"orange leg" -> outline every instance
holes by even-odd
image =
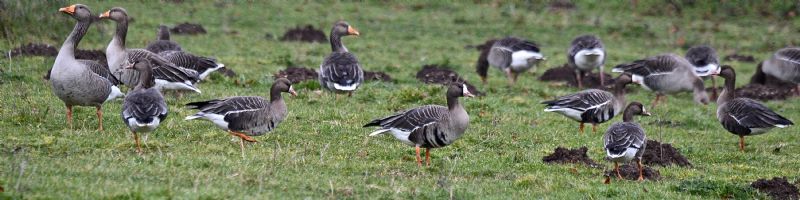
[[[506,68],[505,71],[506,75],[510,82],[508,83],[513,84],[515,83],[515,81],[513,77],[515,76],[511,75],[514,73],[512,73],[510,68]]]
[[[656,98],[654,100],[652,104],[652,108],[655,109],[655,107],[656,107],[658,103],[661,99],[663,95],[659,94],[656,94]]]
[[[601,70],[600,69],[599,74],[600,84],[602,88],[605,88],[605,84],[603,71]],[[601,68],[602,70],[602,67]]]
[[[67,114],[66,112],[67,122],[68,124],[70,129],[73,129],[73,116],[72,107],[71,105],[67,105]]]
[[[515,83],[517,80],[518,75],[520,74],[516,73],[513,73],[512,71],[512,83]]]
[[[428,148],[426,148],[426,166],[430,166],[430,160],[431,162],[430,153],[430,149]]]
[[[422,161],[420,154],[420,147],[418,146],[415,147],[416,151],[416,158],[418,165],[418,167],[422,167],[422,164],[421,159]]]
[[[582,80],[582,75],[581,77],[582,73],[579,71],[575,71],[575,75],[579,90],[580,89],[584,88],[583,87]]]
[[[616,173],[618,178],[620,179],[624,179],[623,178],[621,175],[618,164],[617,162],[614,162],[614,166],[615,170]]]
[[[134,131],[132,131],[134,138],[137,150],[137,153],[141,154],[142,152],[140,144],[140,142],[138,134]]]
[[[639,174],[638,181],[644,181],[643,172],[643,166],[641,160],[638,160],[637,162]]]
[[[102,115],[103,115],[102,109],[101,106],[96,106],[96,114],[98,118],[99,127],[98,128],[99,131],[103,131]]]
[[[596,133],[597,124],[596,123],[592,123],[592,132],[595,133]]]
[[[579,132],[582,133],[584,132],[584,123],[582,122],[580,123]]]
[[[230,134],[234,136],[236,136],[246,141],[251,142],[257,142],[256,140],[251,137],[246,135],[243,133],[233,131],[229,131]]]
[[[740,136],[739,148],[740,146],[740,151],[743,152],[745,151],[745,143],[744,136],[740,135],[739,138]]]

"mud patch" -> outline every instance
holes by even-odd
[[[294,84],[309,80],[317,80],[318,75],[316,71],[312,69],[303,67],[287,67],[286,69],[278,71],[278,73],[274,74],[275,79],[279,78],[284,77],[290,80]]]
[[[729,61],[748,62],[754,62],[756,61],[754,57],[750,55],[737,54],[735,53],[726,56],[723,58],[725,61]]]
[[[58,49],[51,45],[39,43],[28,43],[17,48],[13,49],[7,53],[6,57],[27,56],[50,56],[55,57],[58,53]]]
[[[416,78],[422,82],[428,84],[440,84],[445,85],[453,82],[466,84],[469,91],[475,95],[483,97],[484,93],[479,91],[479,90],[462,78],[455,72],[451,70],[441,66],[434,64],[429,65],[424,65],[422,69],[416,73]]]
[[[551,68],[545,71],[539,78],[540,81],[565,82],[572,87],[577,87],[578,85],[575,75],[575,70],[567,65],[569,64],[565,64],[560,67],[555,68]],[[605,84],[605,88],[601,87],[600,81],[599,72],[595,72],[591,73],[587,73],[582,79],[585,88],[592,88],[609,89],[613,86],[615,77],[608,73],[604,73]]]
[[[93,60],[100,62],[102,64],[107,65],[107,61],[105,52],[101,50],[84,50],[78,49],[80,50],[77,50],[75,55],[76,59]]]
[[[647,140],[646,148],[642,157],[643,164],[648,165],[657,165],[664,166],[675,165],[683,167],[691,167],[692,165],[687,158],[683,155],[669,143],[661,143],[657,141],[651,140]]]
[[[393,82],[393,80],[391,76],[383,72],[377,71],[366,71],[365,69],[364,74],[364,80],[367,81],[378,81],[389,82]]]
[[[737,97],[743,97],[765,101],[776,100],[784,100],[796,95],[794,84],[778,86],[778,85],[749,84],[742,87],[736,89],[736,93]]]
[[[311,25],[307,25],[303,26],[298,26],[287,31],[284,34],[280,39],[282,41],[293,41],[308,42],[312,43],[314,42],[323,43],[328,41],[325,35],[322,31],[315,28]]]
[[[545,156],[542,160],[543,162],[552,164],[554,163],[559,164],[582,163],[591,167],[599,167],[600,165],[590,158],[587,155],[588,148],[584,146],[576,149],[569,149],[561,147],[557,147],[552,154]]]
[[[638,167],[636,162],[630,162],[620,166],[620,173],[624,179],[629,180],[638,180],[639,174]],[[659,171],[646,165],[643,165],[643,173],[644,179],[649,180],[660,180],[661,178]],[[617,175],[613,168],[605,171],[603,176],[614,178],[612,179],[617,179]]]
[[[207,33],[203,26],[199,24],[195,24],[186,22],[183,23],[178,25],[170,29],[170,32],[174,34],[185,35],[192,35],[203,34]]]
[[[776,199],[790,199],[795,200],[800,199],[800,193],[796,186],[788,182],[785,177],[774,177],[772,180],[760,179],[750,184],[750,186],[757,189],[760,192],[768,194],[771,198]]]
[[[548,5],[548,9],[551,11],[571,11],[576,9],[577,8],[575,4],[570,0],[552,0]]]

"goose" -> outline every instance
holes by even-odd
[[[685,58],[693,65],[695,74],[700,77],[706,78],[707,77],[711,79],[712,83],[712,97],[716,97],[718,94],[715,81],[713,74],[718,74],[720,69],[719,60],[718,56],[715,49],[706,45],[692,46],[686,53]]]
[[[664,54],[615,66],[611,71],[621,73],[626,72],[632,74],[632,81],[642,86],[646,89],[656,92],[656,98],[654,99],[652,107],[656,105],[666,93],[672,93],[689,90],[693,90],[695,102],[706,105],[710,100],[705,90],[702,79],[696,75],[691,64],[685,58],[672,54]]]
[[[446,94],[447,102],[447,107],[438,105],[426,105],[399,112],[389,116],[373,120],[363,127],[379,126],[379,128],[368,135],[373,136],[388,132],[403,143],[416,148],[416,157],[418,166],[422,166],[420,152],[420,148],[426,148],[426,165],[430,165],[430,149],[448,146],[461,137],[468,127],[469,123],[469,116],[463,106],[458,100],[459,97],[474,97],[465,84],[451,84],[448,89]]]
[[[102,106],[106,101],[125,96],[115,84],[116,80],[110,74],[109,70],[102,65],[94,61],[84,60],[77,60],[75,57],[75,52],[80,41],[88,30],[92,20],[93,16],[87,6],[80,4],[76,4],[59,9],[59,11],[68,14],[78,21],[61,47],[52,68],[50,80],[53,92],[59,99],[63,101],[67,109],[66,114],[68,126],[72,129],[72,110],[73,106],[95,106],[98,120],[98,130],[103,131],[102,114]]]
[[[487,57],[489,64],[505,72],[512,85],[516,82],[518,74],[534,68],[537,64],[546,59],[541,53],[538,45],[534,42],[515,37],[506,37],[495,42],[492,46]],[[482,75],[481,79],[485,82],[486,77]]]
[[[240,145],[242,152],[242,156],[244,156],[244,141],[253,142],[257,141],[249,136],[259,136],[271,131],[276,128],[278,124],[284,120],[287,114],[287,107],[281,95],[282,92],[287,92],[294,96],[298,95],[287,78],[279,78],[273,84],[270,90],[270,99],[268,100],[259,96],[237,96],[211,100],[207,101],[194,102],[186,104],[188,108],[201,110],[195,114],[187,117],[184,120],[202,119],[210,121],[219,128],[228,132],[232,135],[240,138]]]
[[[622,111],[625,105],[625,86],[632,82],[630,75],[623,73],[616,79],[613,93],[597,89],[589,89],[565,96],[559,97],[554,100],[541,102],[546,105],[545,112],[555,112],[563,115],[573,120],[580,122],[579,131],[582,133],[584,129],[584,123],[592,123],[592,131],[596,133],[596,128],[597,124],[606,122],[611,119]]]
[[[164,25],[159,25],[159,28],[157,32],[157,40],[151,42],[147,45],[145,49],[149,51],[157,54],[164,51],[183,51],[182,47],[176,42],[170,40],[170,33],[168,27]]]
[[[634,122],[634,115],[650,116],[651,115],[640,102],[631,102],[625,109],[623,116],[623,122],[616,122],[609,127],[603,137],[604,144],[604,148],[607,154],[607,158],[613,162],[614,162],[614,169],[619,179],[623,179],[619,171],[619,162],[625,163],[630,161],[636,159],[639,172],[639,181],[644,181],[642,163],[641,159],[646,147],[646,135],[644,129],[638,124]],[[609,179],[605,181],[608,183]]]
[[[160,25],[157,34],[158,38],[147,45],[146,49],[161,56],[166,60],[180,67],[193,70],[199,73],[199,79],[204,80],[211,73],[224,67],[225,65],[216,61],[216,59],[194,55],[184,51],[178,43],[170,40],[170,36],[169,29],[164,25]]]
[[[351,96],[353,92],[357,89],[364,79],[363,70],[355,55],[349,52],[347,48],[343,44],[341,40],[341,36],[352,35],[361,35],[356,29],[344,21],[339,21],[334,24],[330,34],[330,41],[332,49],[332,53],[328,55],[320,66],[319,72],[319,80],[321,85],[328,90],[338,93],[347,93]]]
[[[736,72],[732,67],[726,65],[721,68],[720,76],[725,79],[724,86],[719,98],[717,100],[718,105],[716,114],[719,121],[725,129],[731,133],[739,136],[740,140],[739,145],[740,151],[744,152],[745,143],[744,136],[756,135],[765,133],[774,127],[783,128],[793,125],[793,122],[778,114],[771,110],[762,103],[752,99],[740,97],[736,98],[734,89]]]
[[[800,48],[794,47],[780,49],[769,58],[762,63],[763,66],[762,69],[765,74],[771,75],[781,80],[798,84],[796,89],[797,95],[800,95]]]
[[[155,87],[155,81],[150,63],[148,59],[141,58],[125,67],[125,69],[132,69],[138,71],[140,76],[138,85],[127,94],[123,102],[121,115],[124,122],[131,131],[134,137],[136,148],[138,153],[142,152],[139,141],[139,137],[138,133],[148,133],[154,131],[166,117],[168,113],[168,107],[161,93]],[[146,134],[143,138],[147,138]]]
[[[584,77],[585,73],[590,72],[596,68],[601,72],[599,73],[601,86],[604,87],[605,83],[603,73],[603,67],[605,60],[605,52],[603,43],[597,36],[591,35],[583,35],[575,38],[572,42],[567,54],[569,67],[570,66],[575,69],[576,78],[579,88],[583,88],[582,81],[582,77]]]
[[[114,35],[106,50],[106,54],[109,68],[120,81],[127,86],[132,88],[138,85],[138,73],[133,70],[125,70],[120,68],[131,63],[138,58],[148,58],[153,66],[156,85],[160,90],[188,90],[200,93],[200,90],[193,85],[200,79],[197,72],[192,70],[180,68],[162,57],[144,49],[130,49],[126,48],[125,43],[128,26],[128,16],[126,10],[122,8],[116,7],[107,11],[100,15],[100,19],[111,19],[117,23],[117,27]]]

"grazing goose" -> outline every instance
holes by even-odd
[[[259,136],[271,131],[276,128],[278,124],[284,120],[287,114],[287,107],[281,95],[282,92],[287,92],[294,96],[298,95],[287,78],[278,78],[271,88],[269,100],[258,96],[238,96],[199,102],[195,102],[186,104],[188,108],[201,110],[197,113],[184,119],[189,120],[201,118],[210,121],[220,128],[228,132],[232,135],[240,138],[240,145],[242,152],[242,156],[244,156],[244,141],[257,142],[251,136]]]
[[[605,52],[603,43],[599,38],[593,35],[582,35],[573,40],[567,53],[569,66],[573,67],[575,70],[576,78],[579,88],[583,88],[582,79],[587,72],[590,72],[596,68],[599,69],[600,82],[603,87],[605,83],[603,73],[603,66],[605,59]]]
[[[739,146],[741,151],[744,152],[744,136],[763,134],[775,127],[784,128],[793,125],[793,122],[778,114],[771,110],[761,103],[755,100],[747,98],[737,98],[734,91],[736,71],[731,67],[726,65],[722,67],[719,76],[725,79],[724,88],[717,101],[718,106],[717,111],[717,117],[724,128],[730,132],[739,136],[740,140]]]
[[[533,68],[540,62],[545,59],[536,43],[515,37],[506,37],[495,42],[490,49],[487,59],[489,64],[505,72],[510,81],[511,85],[516,82],[518,74]],[[486,77],[482,75],[481,79],[485,82]]]
[[[460,97],[475,97],[468,90],[465,84],[453,84],[449,86],[446,94],[447,100],[447,107],[436,105],[427,105],[399,112],[390,116],[373,120],[363,127],[379,126],[379,129],[369,134],[369,136],[375,136],[389,131],[396,138],[405,144],[416,147],[416,155],[418,166],[421,166],[420,148],[426,148],[426,164],[430,166],[430,149],[448,146],[461,137],[469,125],[469,118],[468,114],[458,99]]]
[[[325,88],[334,92],[341,93],[348,93],[349,96],[357,89],[364,79],[363,71],[355,55],[349,52],[347,48],[343,44],[341,40],[341,36],[354,35],[358,36],[359,32],[345,21],[339,21],[334,24],[330,34],[330,41],[332,49],[332,53],[325,58],[319,69],[319,80],[321,85]]]
[[[612,72],[624,72],[631,73],[633,82],[639,84],[648,90],[656,92],[656,97],[653,102],[653,108],[657,104],[666,93],[672,93],[689,90],[693,90],[694,94],[694,101],[706,105],[709,99],[704,87],[702,79],[696,75],[691,64],[685,58],[672,54],[665,54],[634,61],[630,63],[618,65],[612,69]]]
[[[781,80],[798,84],[796,89],[797,95],[800,95],[800,48],[793,47],[791,48],[784,48],[779,50],[775,53],[768,59],[764,61],[762,69],[765,74],[771,75]]]
[[[128,26],[128,16],[126,11],[122,8],[116,7],[100,15],[100,19],[111,19],[117,23],[117,27],[114,35],[106,50],[106,54],[109,67],[116,77],[127,86],[132,88],[138,85],[139,74],[133,70],[125,70],[120,68],[127,65],[140,58],[145,58],[149,59],[152,65],[156,84],[156,88],[171,90],[188,90],[200,93],[200,90],[193,85],[200,79],[196,71],[181,68],[166,60],[160,56],[144,49],[129,49],[125,47],[125,43]]]
[[[170,40],[170,33],[166,25],[160,25],[157,34],[158,38],[147,45],[146,49],[161,56],[166,60],[180,67],[193,70],[199,73],[199,78],[203,80],[212,72],[213,72],[224,67],[225,65],[217,62],[216,59],[212,58],[197,56],[187,52],[183,51],[179,44]]]
[[[164,51],[183,51],[180,45],[176,42],[170,40],[170,33],[168,27],[164,25],[160,25],[157,34],[157,40],[151,42],[146,46],[146,50],[155,53],[160,53]]]
[[[572,94],[560,97],[554,100],[541,102],[546,105],[545,112],[556,112],[576,121],[580,122],[580,132],[582,133],[584,129],[584,123],[592,123],[592,131],[596,133],[596,127],[598,123],[604,123],[620,113],[625,105],[625,86],[632,82],[631,78],[627,73],[623,73],[616,79],[613,94],[609,92],[597,89],[588,89]]]
[[[704,78],[709,77],[712,82],[712,97],[718,96],[715,80],[713,75],[718,74],[720,69],[719,60],[718,56],[714,48],[705,45],[701,45],[692,47],[687,51],[685,57],[694,68],[694,71],[696,75]]]
[[[140,146],[138,133],[148,133],[154,131],[166,117],[168,112],[168,107],[161,93],[155,87],[155,80],[153,76],[153,71],[149,62],[147,59],[141,58],[130,65],[125,67],[125,69],[133,69],[140,73],[139,84],[131,91],[126,96],[123,103],[121,117],[133,134],[138,154],[142,152]],[[144,138],[148,138],[145,134]]]
[[[629,162],[635,158],[637,160],[637,164],[639,171],[639,181],[644,181],[642,163],[641,159],[646,147],[646,135],[644,130],[639,124],[635,123],[633,117],[636,115],[650,116],[651,114],[645,110],[644,106],[638,102],[631,102],[626,108],[623,115],[623,122],[618,122],[611,125],[603,136],[604,143],[604,147],[607,153],[607,158],[614,162],[614,169],[619,179],[623,179],[619,171],[619,162]],[[605,183],[608,183],[608,178]]]
[[[124,96],[120,89],[113,83],[116,81],[109,73],[108,69],[96,62],[85,60],[77,60],[75,57],[75,52],[80,41],[87,31],[92,21],[93,16],[87,6],[80,4],[77,4],[62,8],[58,10],[71,16],[78,21],[70,34],[61,47],[52,68],[50,80],[53,92],[57,97],[63,101],[67,109],[66,117],[70,128],[72,128],[72,110],[73,106],[95,106],[98,120],[98,130],[103,130],[102,115],[102,106],[104,102],[120,97]]]

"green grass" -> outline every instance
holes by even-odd
[[[54,58],[20,57],[0,61],[0,184],[4,189],[0,198],[150,199],[154,198],[229,199],[253,198],[440,199],[525,199],[545,197],[555,199],[641,198],[666,199],[713,198],[767,198],[748,187],[756,179],[787,175],[792,182],[800,179],[800,128],[795,126],[748,138],[747,153],[737,152],[737,137],[724,130],[715,119],[715,104],[704,106],[694,104],[687,93],[670,96],[667,105],[651,111],[655,116],[639,118],[650,138],[674,144],[695,166],[691,168],[657,167],[664,179],[639,183],[625,180],[603,185],[602,170],[584,166],[544,164],[540,159],[558,147],[589,147],[589,156],[603,164],[602,132],[577,134],[578,124],[554,113],[544,113],[539,102],[577,90],[535,80],[546,69],[564,64],[566,48],[575,35],[594,32],[604,40],[608,53],[607,67],[645,57],[667,52],[683,54],[689,45],[707,43],[717,48],[721,56],[736,52],[764,59],[780,47],[800,44],[800,19],[783,16],[794,7],[789,3],[736,2],[713,3],[702,1],[683,5],[680,11],[656,1],[640,1],[635,7],[627,2],[580,2],[576,11],[562,12],[548,10],[546,2],[483,3],[461,2],[360,2],[296,3],[292,1],[256,2],[103,2],[85,1],[96,15],[114,6],[124,6],[135,19],[128,32],[128,47],[142,47],[153,38],[158,24],[201,23],[209,32],[199,36],[173,36],[184,48],[196,54],[214,56],[240,74],[233,79],[215,75],[199,86],[204,93],[188,95],[179,100],[169,96],[170,116],[149,138],[142,157],[135,153],[132,137],[119,118],[120,101],[105,104],[105,132],[97,132],[93,108],[76,108],[74,129],[65,128],[65,108],[41,77],[52,65]],[[266,95],[274,74],[289,63],[316,68],[330,49],[329,45],[286,42],[265,38],[266,33],[277,37],[296,25],[311,24],[327,33],[334,21],[345,18],[363,34],[343,40],[367,70],[385,71],[398,80],[394,83],[368,82],[351,98],[335,98],[328,93],[316,94],[317,83],[297,84],[299,97],[287,97],[290,116],[273,132],[246,147],[246,156],[241,158],[238,145],[227,134],[205,121],[182,121],[193,112],[181,106],[188,102],[235,95]],[[433,166],[419,169],[414,162],[413,149],[388,136],[366,137],[372,129],[360,127],[370,120],[403,109],[426,104],[444,104],[443,87],[419,84],[413,74],[425,64],[448,63],[471,83],[480,82],[473,68],[479,52],[463,47],[506,35],[517,35],[540,42],[548,61],[536,71],[522,75],[518,84],[509,88],[501,73],[492,68],[488,85],[478,87],[490,94],[485,97],[464,100],[472,122],[464,137],[449,147],[432,150]],[[43,42],[59,46],[75,21],[55,10],[72,2],[26,4],[8,1],[1,16],[15,16],[20,22],[1,21],[13,32],[0,46],[4,51],[29,42]],[[79,48],[104,50],[115,28],[109,20],[94,24]],[[768,106],[792,120],[800,122],[800,99],[768,102]],[[756,65],[749,63],[727,62],[739,71],[738,85],[746,84]],[[653,95],[636,86],[636,90],[628,100],[649,103]],[[680,127],[649,125],[658,119],[679,122]],[[598,128],[603,131],[612,123],[605,123]],[[683,36],[685,44],[675,42]],[[772,151],[782,145],[780,153]],[[676,25],[678,32],[669,32]]]

